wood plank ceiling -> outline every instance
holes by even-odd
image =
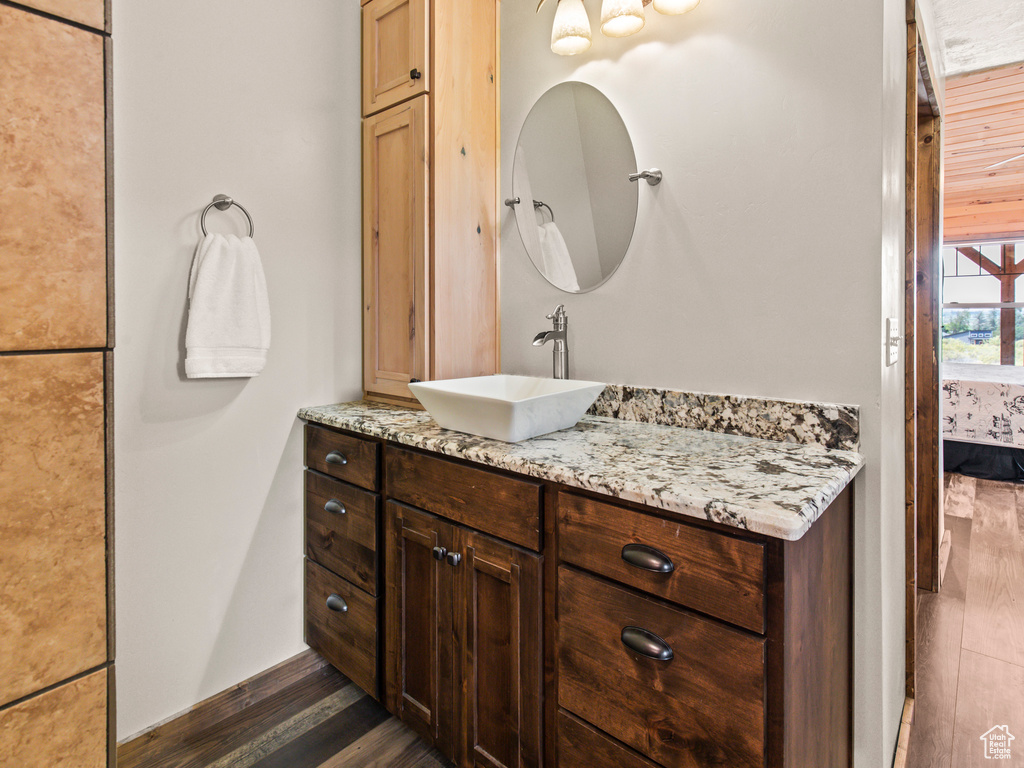
[[[1003,241],[1024,239],[1024,63],[949,79],[946,86],[946,100],[944,166],[944,239],[946,244]]]

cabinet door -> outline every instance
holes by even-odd
[[[363,115],[369,115],[428,91],[429,87],[429,41],[427,0],[371,0],[362,7]]]
[[[363,236],[364,334],[364,387],[367,393],[413,399],[407,384],[413,379],[425,380],[428,363],[427,325],[429,321],[426,229],[428,198],[428,146],[426,138],[427,96],[364,120],[364,213]]]
[[[463,559],[456,567],[455,602],[457,657],[463,694],[460,698],[460,765],[479,768],[521,768],[540,765],[542,648],[541,641],[541,557],[472,531],[457,529],[457,551]]]
[[[452,604],[453,568],[442,558],[453,546],[453,528],[432,515],[389,501],[387,505],[386,553],[387,557],[387,628],[385,645],[387,656],[387,704],[389,709],[445,754],[452,754],[453,706],[455,691],[452,678]]]

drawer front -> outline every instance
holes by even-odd
[[[567,493],[560,493],[558,504],[559,545],[562,560],[655,595],[759,633],[764,633],[765,550],[762,544],[728,536],[687,524],[664,519],[626,508]],[[664,563],[668,572],[650,570]]]
[[[306,554],[309,558],[358,586],[374,596],[378,596],[378,550],[377,546],[378,496],[313,472],[305,471]]]
[[[654,761],[667,765],[740,768],[764,767],[765,716],[764,697],[765,679],[764,640],[691,613],[676,610],[618,586],[563,566],[559,568],[558,704]],[[673,655],[668,661],[650,658],[635,650],[646,645],[652,650],[670,648]]]
[[[305,465],[310,468],[369,490],[378,490],[377,458],[379,447],[378,443],[346,435],[313,425],[307,424],[305,430]]]
[[[661,767],[621,744],[611,739],[605,734],[561,709],[557,716],[558,740],[558,768],[659,768]]]
[[[308,644],[370,695],[379,698],[377,663],[378,636],[377,619],[378,601],[358,588],[307,559],[305,567],[305,639]]]
[[[394,448],[388,445],[385,458],[388,496],[465,525],[536,551],[540,551],[542,486],[538,483],[515,479],[448,460]]]

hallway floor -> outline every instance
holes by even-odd
[[[944,582],[939,593],[919,591],[917,693],[907,768],[970,768],[994,764],[984,755],[987,742],[983,737],[995,726],[1004,726],[1015,739],[1008,742],[1011,756],[996,764],[1024,766],[1024,486],[946,474],[945,523],[951,534],[951,548]]]

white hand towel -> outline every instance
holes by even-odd
[[[557,287],[568,292],[579,292],[580,288],[575,270],[565,241],[556,224],[552,221],[538,227],[538,232],[543,262],[543,272],[546,278]]]
[[[264,367],[270,343],[270,313],[265,277],[257,248],[252,238],[209,234],[199,244],[193,261],[190,278],[185,370],[188,378],[224,378],[257,376]]]

